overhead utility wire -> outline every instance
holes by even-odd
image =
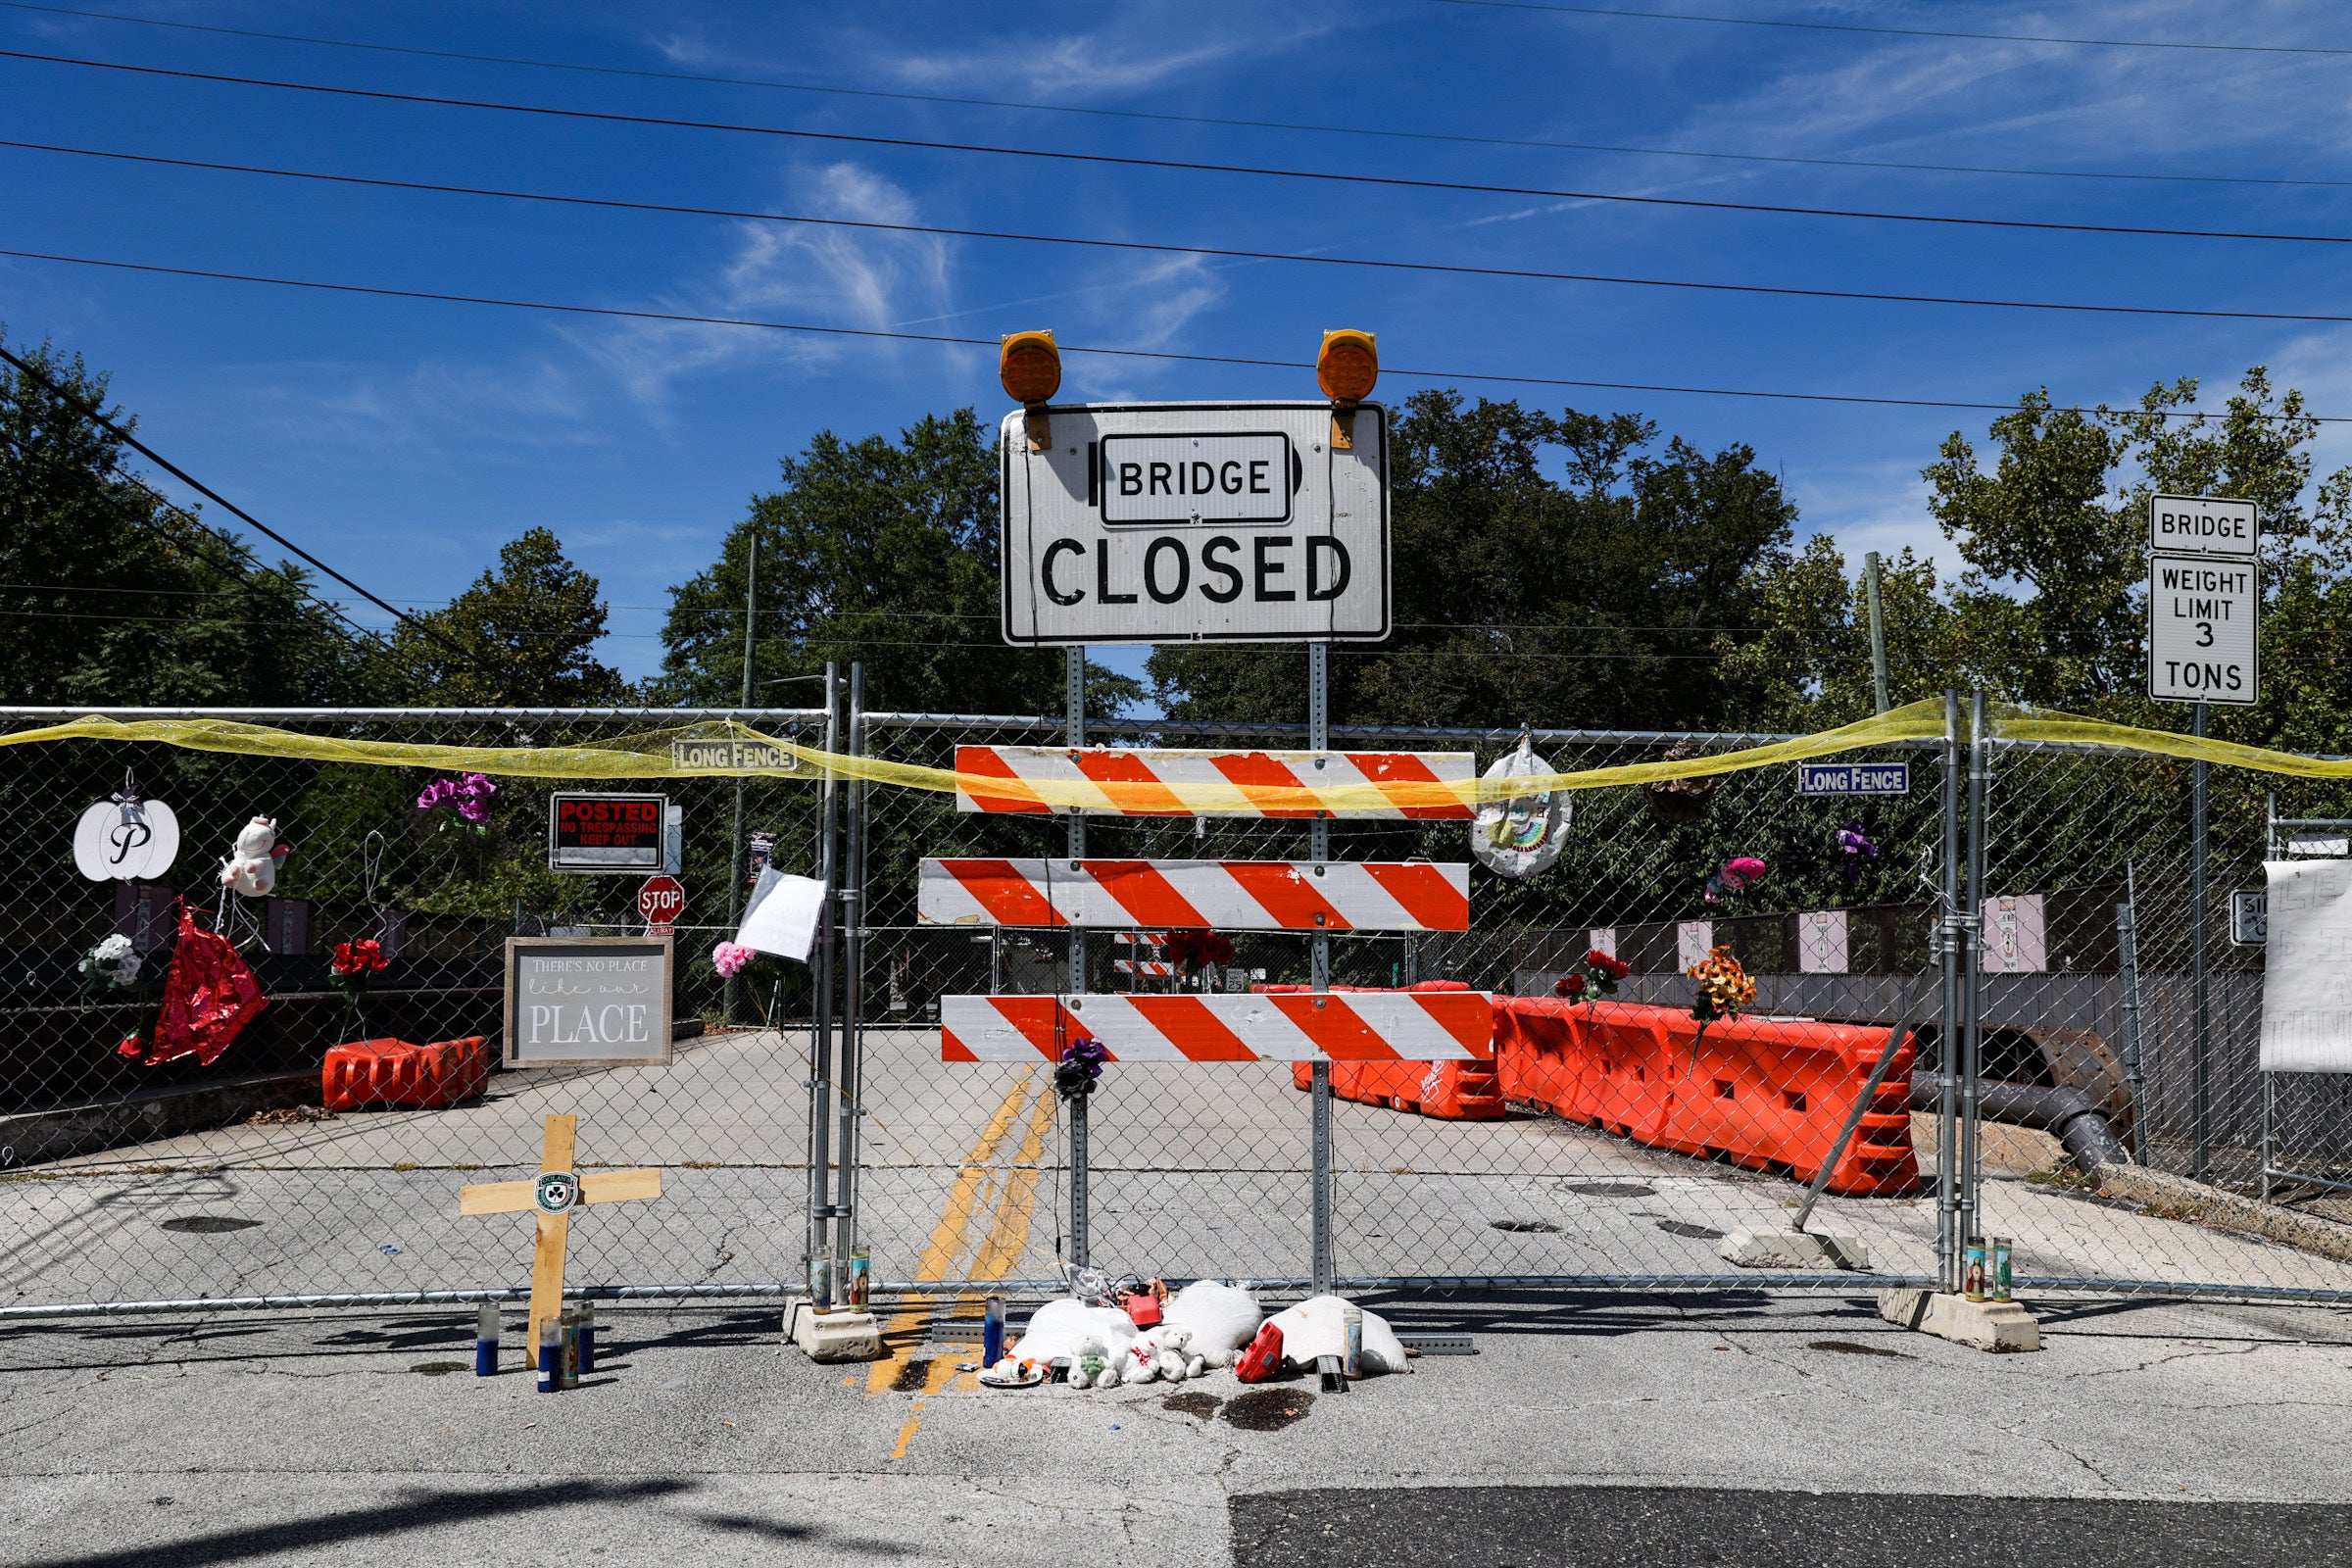
[[[2233,53],[2326,56],[2352,56],[2346,48],[2124,39],[2002,33],[1673,13],[1549,3],[1540,0],[1434,0],[1438,3],[1476,8],[1562,14],[1613,19],[1661,21],[1948,40],[2011,42],[2050,45]]]
[[[0,50],[1,58],[181,79],[370,100],[584,121],[1001,157],[1405,189],[1611,203],[1641,206],[1970,227],[2153,237],[2352,244],[2352,235],[2219,230],[1924,214],[1616,193],[1193,161],[771,126],[398,92],[122,63],[14,50]]]
[[[391,616],[470,661],[474,656],[449,640],[438,629],[408,614],[260,521],[250,514],[159,454],[107,416],[102,409],[57,381],[45,371],[1,346],[0,359],[37,381],[118,440],[283,549]]]
[[[162,166],[368,187],[622,211],[1222,259],[1457,275],[1949,306],[2169,316],[2242,316],[2248,313],[1909,294],[1656,278],[1295,252],[1255,250],[799,215],[461,185],[128,153],[0,138],[1,147]],[[2335,320],[2341,318],[2253,316],[2260,319]]]
[[[1075,240],[850,220],[789,218],[777,220],[951,234],[984,234],[988,237],[1367,268],[1442,271],[1654,288],[1806,298],[2140,317],[2329,323],[2352,322],[2352,316],[1945,296],[1548,271],[1522,271],[1455,266],[1152,245],[1140,242]],[[753,319],[573,305],[338,283],[0,248],[0,255],[114,269],[327,290],[676,321],[996,345],[998,340],[782,323]],[[1144,351],[1105,349],[1092,352],[1150,358]]]
[[[1502,147],[1812,167],[2096,180],[2352,188],[2352,180],[2031,168],[1735,153],[1719,151],[1491,136],[1297,122],[1281,122],[859,88],[807,82],[552,61],[237,28],[36,4],[24,0],[0,0],[0,8],[276,42],[587,74],[765,89],[826,96],[1257,130],[1274,130],[1487,147]]]
[[[1000,338],[813,324],[341,283],[99,259],[0,247],[0,256],[148,273],[252,283],[367,296],[495,307],[567,315],[743,327],[824,336],[930,343],[998,349]],[[1384,365],[1381,372],[1392,377],[1441,383],[1475,382],[1861,405],[2013,412],[2015,404],[1634,383],[1466,370],[1426,370]],[[1061,344],[1058,352],[1126,359],[1291,369],[1313,369],[1311,362]],[[2128,307],[2036,307],[2041,308],[2207,316],[2248,313],[2169,312]],[[2352,323],[2352,316],[2254,316],[2249,318]],[[2156,411],[2164,417],[2196,418],[2205,416],[2193,411]],[[2312,416],[2322,422],[2352,422],[2352,416]],[[2071,407],[2061,412],[2093,413],[2090,409]],[[1688,285],[1732,288],[1737,285]]]

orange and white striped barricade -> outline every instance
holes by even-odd
[[[1114,1062],[1174,1062],[1484,1060],[1492,1058],[1493,998],[1484,992],[1451,991],[1175,995],[962,996],[941,998],[941,1054],[947,1062],[1055,1062],[1068,1043],[1090,1038],[1102,1045]]]
[[[964,811],[1141,816],[1243,815],[1280,818],[1465,819],[1474,816],[1475,760],[1470,753],[1161,750],[968,745],[956,747],[957,808]],[[1012,789],[1000,795],[973,781],[978,778],[1052,786],[1046,798]]]
[[[1172,860],[956,858],[922,860],[917,914],[925,923],[1038,927],[1129,928],[1140,926],[1269,931],[1463,931],[1470,927],[1467,863]]]

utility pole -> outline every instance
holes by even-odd
[[[739,772],[735,783],[732,836],[727,854],[730,926],[740,926],[744,892],[747,841],[747,781]],[[748,710],[753,705],[755,685],[758,546],[757,530],[748,533],[747,576],[742,679],[740,707]],[[731,1023],[737,1019],[741,986],[738,978],[731,976],[726,980],[723,1002],[725,1015]]]
[[[1890,708],[1884,621],[1882,606],[1881,558],[1877,552],[1869,552],[1864,559],[1866,610],[1871,650],[1876,712],[1884,715]]]

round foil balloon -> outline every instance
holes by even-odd
[[[1558,858],[1571,817],[1569,794],[1564,790],[1516,795],[1481,805],[1470,831],[1471,850],[1481,863],[1504,877],[1524,877],[1546,868]],[[1490,780],[1550,775],[1554,769],[1523,740],[1515,750],[1499,759],[1485,771]]]
[[[103,800],[90,805],[78,818],[74,838],[74,862],[82,875],[94,881],[150,879],[164,874],[175,859],[181,838],[173,811],[161,801]]]

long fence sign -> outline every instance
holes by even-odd
[[[926,858],[922,861],[917,913],[924,923],[1035,927],[1115,928],[1163,927],[1264,931],[1462,931],[1470,928],[1467,863],[1258,861],[1024,858]]]
[[[1310,752],[1239,752],[958,745],[955,756],[959,811],[1150,816],[1222,814],[1309,819],[1316,817],[1412,819],[1470,818],[1475,812],[1465,794],[1476,773],[1470,753]],[[1076,798],[1044,802],[1015,793],[999,796],[962,781],[974,777],[1052,784],[1065,797],[1077,785]],[[1431,785],[1464,785],[1465,799],[1433,799]],[[1298,796],[1301,791],[1334,793],[1326,800]],[[1399,794],[1410,804],[1399,805],[1388,797]]]
[[[940,999],[943,1062],[1032,1062],[1056,1060],[1069,1042],[1090,1038],[1103,1046],[1112,1060],[1129,1062],[1367,1061],[1492,1059],[1493,1000],[1475,992],[1213,995],[955,996]]]

